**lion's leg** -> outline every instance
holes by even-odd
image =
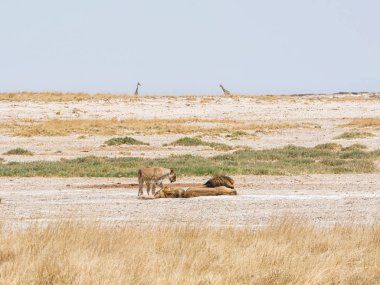
[[[138,179],[139,185],[138,196],[144,195],[143,194],[143,184],[144,182],[142,178],[140,176]]]
[[[152,190],[152,195],[156,194],[155,193],[156,183],[153,183]]]
[[[150,193],[151,183],[149,182],[147,182],[147,194],[149,197]]]
[[[160,186],[158,187],[163,188],[163,184],[161,179],[160,181],[155,181],[153,185],[152,191],[153,195],[155,194],[155,190],[156,186]]]

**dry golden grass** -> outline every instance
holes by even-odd
[[[363,95],[344,95],[328,97],[323,99],[323,101],[325,101],[330,102],[328,101],[335,102],[356,102],[375,101],[380,101],[380,97],[379,94],[375,95],[370,95],[370,96],[367,94]]]
[[[270,226],[257,230],[241,229],[221,229],[201,227],[151,228],[108,228],[97,225],[79,224],[71,222],[51,225],[44,229],[33,228],[22,232],[0,233],[0,284],[7,284],[244,284],[380,284],[380,225],[354,226],[337,226],[330,228],[318,228],[303,222],[288,219],[272,223]]]
[[[203,104],[207,104],[214,103],[220,98],[216,97],[204,97],[202,96],[201,100],[200,98],[200,103]]]
[[[118,135],[139,133],[150,134],[167,134],[171,133],[180,134],[192,134],[197,133],[209,135],[217,135],[227,133],[235,132],[239,130],[244,131],[257,131],[264,132],[274,130],[303,127],[304,128],[316,127],[316,124],[306,123],[289,123],[285,122],[275,123],[248,123],[232,120],[205,119],[187,118],[180,118],[178,119],[126,119],[122,120],[114,119],[75,119],[63,120],[57,119],[46,121],[33,121],[29,120],[5,123],[0,123],[0,128],[9,130],[13,135],[20,136],[60,136],[72,134]]]
[[[378,130],[380,130],[380,118],[355,118],[348,123],[343,126],[349,127],[362,128],[370,128]]]
[[[292,95],[270,95],[252,96],[248,96],[251,98],[259,101],[274,102],[281,101],[300,102],[301,99],[304,102],[322,101],[323,102],[358,102],[375,101],[380,102],[380,94],[371,94],[371,95],[364,93],[362,94],[352,95],[348,93],[346,94],[306,94],[302,95],[302,94],[296,95],[298,94]]]
[[[271,102],[282,101],[287,101],[298,102],[300,99],[313,101],[317,100],[326,101],[347,102],[352,101],[380,101],[380,96],[376,93],[367,94],[367,93],[353,95],[349,93],[345,94],[320,94],[270,95],[250,95],[234,94],[230,96],[224,96],[220,94],[204,96],[198,96],[190,95],[184,96],[164,95],[158,96],[154,95],[144,96],[131,96],[127,94],[120,94],[100,93],[96,94],[80,93],[47,92],[46,92],[19,92],[15,93],[0,93],[0,101],[4,101],[21,102],[25,101],[42,102],[58,102],[77,101],[104,100],[117,99],[127,101],[137,101],[151,99],[166,98],[170,100],[179,100],[183,99],[189,102],[194,102],[198,100],[205,104],[210,103],[223,98],[238,100],[248,98],[255,100]]]
[[[42,102],[55,102],[78,101],[99,100],[120,99],[124,98],[128,95],[102,94],[93,94],[95,95],[84,93],[72,93],[50,92],[21,92],[19,93],[0,93],[0,101],[10,101],[21,102],[25,101]]]
[[[286,101],[290,101],[294,100],[294,96],[286,95],[262,95],[258,96],[249,96],[250,99],[256,101],[269,102]]]

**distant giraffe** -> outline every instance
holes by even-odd
[[[231,95],[231,92],[223,87],[224,86],[220,84],[219,86],[221,87],[225,96]]]
[[[138,90],[139,86],[141,86],[141,85],[138,81],[135,92],[134,93],[135,96],[139,95]]]

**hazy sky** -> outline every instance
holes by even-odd
[[[380,91],[380,0],[194,0],[190,1],[170,0],[102,0],[67,0],[63,1],[41,0],[0,0],[0,92],[11,91],[67,91],[133,93],[136,83],[141,81],[141,94],[220,94],[219,82],[235,93],[263,94],[353,91]]]

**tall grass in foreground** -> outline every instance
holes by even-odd
[[[111,158],[90,156],[74,159],[64,159],[57,161],[11,162],[4,164],[0,164],[0,176],[19,176],[30,177],[34,176],[57,177],[136,177],[137,169],[143,166],[160,166],[175,169],[179,176],[197,176],[223,173],[231,175],[282,175],[317,174],[364,173],[370,173],[376,171],[374,161],[380,159],[380,150],[372,151],[363,151],[358,144],[345,148],[337,144],[323,144],[312,148],[300,147],[292,145],[282,148],[263,150],[252,150],[248,149],[236,151],[232,153],[209,157],[186,155],[174,156],[153,159],[137,157]]]
[[[259,230],[239,229],[221,229],[200,227],[156,228],[109,228],[93,225],[66,223],[51,225],[44,229],[32,228],[24,232],[0,233],[0,284],[7,284],[244,284],[380,284],[380,225],[354,226],[337,226],[330,228],[318,228],[301,221],[284,220],[273,223],[269,226]]]

